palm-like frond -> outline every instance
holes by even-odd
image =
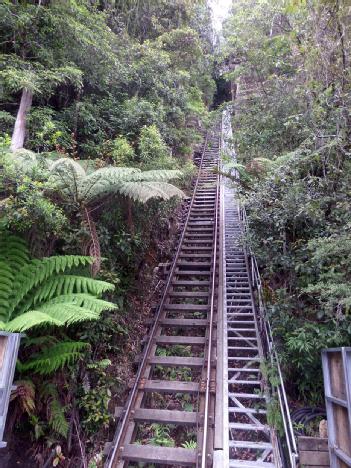
[[[29,259],[29,251],[25,241],[19,237],[0,230],[0,261],[6,262],[9,267],[17,269],[27,264]]]
[[[138,168],[126,167],[106,167],[97,170],[87,175],[82,166],[74,160],[67,158],[62,158],[51,164],[50,168],[52,175],[52,179],[55,183],[56,187],[60,189],[64,195],[72,197],[76,201],[85,205],[91,203],[108,195],[121,193],[134,199],[145,201],[155,196],[165,199],[169,198],[170,189],[165,186],[163,190],[155,190],[155,186],[148,198],[138,196],[125,188],[125,184],[131,182],[150,182],[154,184],[168,181],[177,178],[181,177],[181,172],[177,170],[158,170],[142,171]],[[181,192],[174,190],[175,195],[181,196]]]
[[[89,265],[94,261],[91,257],[81,256],[57,256],[41,259],[29,259],[27,248],[23,242],[14,236],[7,234],[0,241],[0,328],[12,332],[28,330],[37,326],[63,326],[78,322],[97,319],[103,310],[113,310],[117,306],[99,298],[103,292],[110,291],[115,288],[112,284],[76,274],[66,274],[73,272],[78,267]],[[17,255],[15,249],[16,245],[18,249]],[[5,247],[9,246],[8,252]]]
[[[68,434],[69,428],[69,424],[65,416],[65,408],[61,404],[59,400],[55,398],[53,398],[50,403],[49,408],[49,423],[53,430],[60,435],[66,438]]]
[[[152,198],[160,198],[164,200],[168,200],[172,197],[177,196],[181,198],[185,196],[183,192],[179,189],[173,185],[165,182],[124,182],[120,184],[120,193],[135,200],[145,203]]]
[[[93,172],[94,173],[88,175],[80,186],[79,191],[79,198],[86,203],[88,203],[107,195],[119,192],[118,188],[121,181],[128,180],[132,177],[135,176],[141,172],[138,168],[118,167],[106,167]]]

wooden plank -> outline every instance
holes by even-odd
[[[210,252],[212,251],[212,247],[196,247],[182,246],[182,251],[199,251]]]
[[[210,253],[195,254],[193,253],[186,253],[182,252],[179,256],[179,258],[190,258],[188,257],[195,258],[212,258],[212,254]]]
[[[204,358],[192,357],[165,356],[154,356],[149,358],[148,359],[148,363],[152,365],[156,365],[174,367],[202,368],[204,364]]]
[[[177,269],[175,273],[178,276],[210,276],[211,274],[211,272],[210,271],[188,270],[179,270]]]
[[[178,310],[193,311],[205,311],[209,310],[210,305],[204,304],[200,304],[202,305],[196,304],[175,304],[169,303],[164,306],[164,309],[170,311]]]
[[[175,291],[173,291],[169,293],[170,298],[171,297],[194,297],[198,298],[203,297],[207,297],[209,296],[209,292],[203,291],[204,292],[198,291],[193,292],[191,291],[183,291],[179,292]]]
[[[347,455],[351,458],[351,443],[350,422],[349,418],[351,417],[348,413],[348,409],[342,406],[335,404],[332,405],[335,430],[335,446],[345,453]],[[351,384],[345,381],[345,372],[343,358],[341,351],[337,351],[328,353],[330,374],[331,396],[343,400],[347,400],[347,386]]]
[[[329,453],[324,451],[301,451],[301,449],[299,453],[300,457],[300,464],[303,466],[307,466],[314,465],[322,467],[325,466],[329,467],[330,465],[329,457]]]
[[[202,268],[203,267],[210,268],[212,264],[213,263],[206,260],[202,261],[204,262],[194,261],[186,261],[182,260],[177,262],[177,267],[181,266],[184,267],[189,267],[193,268],[198,267]]]
[[[203,286],[207,286],[211,283],[210,282],[206,280],[202,281],[196,281],[198,280],[190,281],[183,281],[181,280],[177,281],[177,280],[172,282],[172,286],[177,286],[175,287],[182,286],[191,286],[196,287]]]
[[[159,321],[162,326],[175,327],[183,328],[190,327],[205,327],[209,324],[207,319],[163,319]]]
[[[298,439],[298,444],[299,450],[306,451],[328,451],[328,439],[326,438],[311,437],[303,436],[299,436]]]
[[[161,335],[155,338],[155,342],[158,344],[165,344],[165,345],[169,344],[198,345],[204,345],[206,342],[206,338],[204,337],[188,336],[173,336]]]
[[[149,423],[153,422],[167,424],[174,424],[188,426],[192,426],[197,424],[197,413],[195,412],[180,411],[170,410],[148,409],[136,409],[132,418],[137,421],[149,422]]]
[[[174,465],[179,466],[184,465],[189,466],[195,465],[197,460],[197,450],[193,449],[163,447],[147,445],[126,444],[121,454],[123,458],[132,461],[136,461],[144,463],[161,463],[167,465]]]
[[[188,393],[197,394],[199,390],[199,384],[195,382],[172,381],[156,380],[147,380],[141,387],[146,391],[150,392],[169,393]]]

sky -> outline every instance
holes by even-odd
[[[209,3],[212,9],[213,13],[213,24],[216,31],[220,31],[222,27],[222,23],[228,14],[230,8],[232,4],[232,0],[209,0]]]

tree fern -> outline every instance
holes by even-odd
[[[58,256],[40,259],[30,259],[24,242],[17,237],[4,232],[0,239],[0,327],[11,332],[29,330],[34,327],[46,325],[53,326],[63,326],[87,320],[96,320],[103,310],[111,310],[116,308],[115,304],[100,299],[102,293],[113,290],[114,286],[106,282],[75,274],[76,267],[85,267],[93,262],[92,257],[76,256]],[[5,251],[8,245],[9,252]],[[14,252],[18,247],[18,253]]]
[[[96,203],[100,203],[109,197],[121,194],[134,200],[145,203],[151,198],[156,198],[167,200],[173,197],[184,197],[183,192],[173,185],[166,182],[181,176],[181,172],[177,170],[158,170],[142,171],[138,168],[126,167],[115,167],[111,166],[91,171],[85,170],[82,163],[69,158],[61,158],[53,162],[48,161],[48,167],[50,171],[49,184],[54,192],[67,202],[74,205],[81,215],[84,223],[88,226],[91,240],[89,251],[93,256],[94,260],[91,269],[93,274],[97,273],[100,267],[100,247],[94,222],[91,215],[91,209]]]
[[[132,182],[139,182],[140,187],[146,183],[158,183],[167,181],[181,176],[181,172],[177,170],[159,170],[141,171],[140,169],[127,167],[105,167],[92,172],[91,174],[86,174],[82,166],[78,163],[68,158],[62,158],[51,164],[50,169],[52,173],[51,181],[55,183],[57,188],[68,191],[62,193],[70,194],[77,203],[86,204],[107,195],[118,193],[122,193],[129,197],[131,193],[133,199],[139,199],[138,195],[133,195],[132,190],[125,190],[125,183]],[[171,191],[170,187],[175,187],[170,184],[167,190],[167,195],[161,197],[167,199],[173,196],[182,196],[182,192],[179,189]],[[140,197],[140,201],[146,201],[154,196],[159,197],[161,196],[159,191],[152,190],[153,195],[146,197]],[[145,191],[149,187],[145,184]]]

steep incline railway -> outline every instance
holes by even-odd
[[[106,465],[110,468],[132,466],[140,462],[164,465],[209,466],[213,443],[215,368],[215,339],[216,328],[218,231],[219,193],[220,186],[218,173],[219,157],[220,131],[216,127],[205,139],[193,195],[184,227],[163,295],[143,355],[131,394],[121,417]],[[142,436],[145,423],[172,426],[172,432],[181,440],[186,427],[193,427],[196,438],[196,448],[188,448],[186,442],[176,447],[166,447],[136,443]],[[184,378],[177,380],[173,379],[171,368]],[[184,411],[185,406],[193,411]]]
[[[297,451],[278,359],[263,301],[262,287],[255,258],[242,237],[247,228],[245,211],[239,206],[235,190],[230,181],[220,175],[222,167],[220,156],[222,151],[235,160],[235,153],[226,142],[232,142],[230,114],[225,111],[221,125],[214,127],[205,137],[201,154],[196,161],[199,168],[187,216],[162,297],[147,339],[133,387],[126,405],[120,412],[118,425],[105,468],[171,466],[194,466],[201,468],[297,468]],[[280,411],[284,434],[278,438],[277,431],[268,424],[268,410]],[[274,373],[274,385],[268,378]],[[159,435],[151,440],[153,432]]]

